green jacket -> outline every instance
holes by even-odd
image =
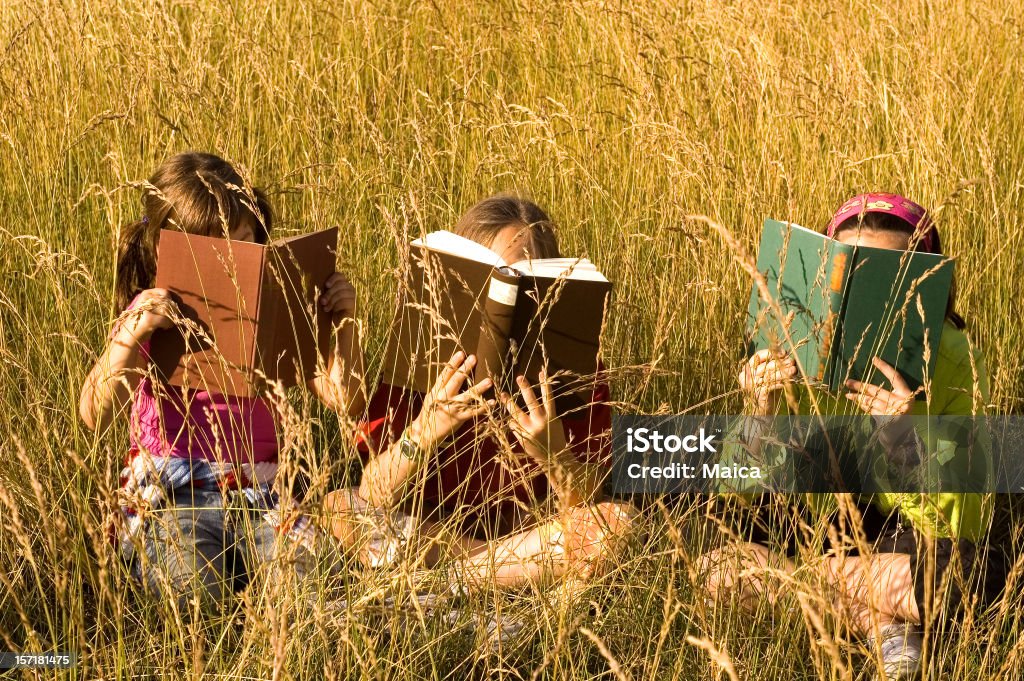
[[[915,401],[910,412],[913,416],[961,415],[982,415],[989,398],[988,383],[983,359],[979,351],[971,346],[965,334],[947,321],[940,340],[933,376],[925,391],[926,399]],[[990,494],[972,493],[891,493],[872,494],[871,501],[883,514],[897,509],[903,520],[925,535],[937,538],[961,538],[976,542],[987,532],[992,516],[992,498]],[[986,460],[990,445],[984,430],[959,427],[945,420],[936,427],[927,428],[923,419],[915,428],[924,447],[926,459],[954,469],[969,458]],[[815,390],[818,412],[824,415],[853,413],[851,401]],[[806,494],[806,502],[816,512],[828,514],[838,509],[834,494]],[[722,454],[724,460],[737,461],[748,457],[737,433],[729,433]],[[788,452],[781,444],[762,445],[760,459],[770,466],[780,464],[787,460]],[[797,390],[799,414],[814,414],[808,388],[802,387]],[[867,442],[871,432],[859,433],[862,442]],[[729,488],[734,491],[752,491],[739,489],[734,485]]]

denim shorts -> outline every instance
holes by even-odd
[[[136,550],[130,559],[130,572],[149,592],[160,597],[175,600],[183,607],[196,595],[203,601],[219,602],[247,585],[259,570],[274,563],[282,552],[281,540],[275,528],[264,516],[266,510],[248,505],[243,495],[187,486],[178,489],[163,507],[148,512]],[[298,564],[293,569],[302,570]]]

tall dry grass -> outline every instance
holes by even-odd
[[[376,577],[355,573],[342,589],[363,608],[347,618],[326,596],[310,599],[286,580],[257,584],[224,615],[199,619],[138,596],[125,579],[104,531],[127,433],[95,437],[77,421],[77,391],[112,318],[113,265],[118,229],[139,215],[138,184],[165,157],[185,148],[209,149],[238,163],[270,190],[282,233],[342,225],[341,264],[359,291],[371,369],[375,370],[392,308],[400,246],[409,236],[450,224],[474,200],[501,189],[528,193],[556,216],[564,251],[589,255],[617,284],[604,342],[604,363],[621,371],[614,392],[624,410],[733,410],[748,281],[721,240],[692,214],[704,214],[727,226],[750,250],[764,216],[819,226],[845,197],[865,188],[898,190],[936,207],[946,249],[959,257],[959,306],[988,361],[993,410],[1016,414],[1024,399],[1021,289],[1024,125],[1021,7],[1002,2],[572,2],[121,2],[8,0],[0,6],[0,536],[0,649],[74,649],[81,657],[76,678],[190,677],[261,678],[455,678],[463,673],[518,678],[852,678],[864,658],[822,592],[805,583],[782,605],[748,616],[728,605],[709,606],[696,586],[694,539],[679,528],[703,509],[695,502],[650,508],[650,534],[579,607],[541,594],[491,595],[474,606],[511,608],[531,623],[523,644],[491,651],[433,616],[396,618],[372,598]],[[1021,590],[1015,585],[1003,601],[936,640],[936,664],[951,678],[1021,678]],[[289,436],[304,447],[295,464],[318,476],[320,491],[341,481],[350,455],[335,417],[297,396]]]

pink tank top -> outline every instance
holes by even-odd
[[[133,399],[130,421],[130,437],[133,448],[149,452],[151,455],[241,463],[276,461],[278,452],[276,419],[268,403],[260,397],[251,398],[228,396],[216,393],[161,384],[146,377],[140,382]],[[149,340],[141,345],[141,353],[148,361]],[[115,326],[111,338],[119,329]],[[134,299],[128,309],[135,306]]]

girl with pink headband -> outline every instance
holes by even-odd
[[[922,628],[929,624],[925,617],[954,617],[973,589],[984,601],[995,597],[999,585],[998,561],[987,553],[985,538],[992,519],[991,499],[976,493],[942,493],[912,494],[883,493],[861,498],[858,504],[866,540],[873,549],[862,555],[848,549],[833,551],[818,567],[822,580],[833,587],[855,631],[875,640],[870,654],[879,654],[886,679],[919,678],[922,661]],[[911,422],[914,415],[978,415],[988,400],[988,385],[983,358],[966,338],[964,320],[955,312],[955,294],[951,292],[932,379],[926,392],[913,391],[897,370],[876,356],[873,363],[888,385],[847,380],[845,394],[837,396],[821,393],[814,396],[823,414],[842,414],[851,403],[872,418],[873,434],[891,458],[895,453],[920,462],[935,454],[937,440]],[[848,244],[943,254],[937,228],[924,208],[901,195],[868,192],[851,198],[838,209],[824,231],[830,237]],[[744,602],[761,595],[776,598],[760,576],[769,565],[791,573],[796,567],[786,555],[755,540],[719,549],[703,556],[710,592],[716,596],[733,589],[742,593]],[[752,417],[771,417],[790,413],[784,394],[787,384],[798,399],[799,414],[811,414],[809,388],[798,383],[796,363],[791,356],[766,350],[753,354],[741,369],[738,379]],[[783,446],[772,442],[765,426],[743,431],[746,448],[772,456],[768,448]],[[807,495],[811,511],[838,516],[838,505],[833,495]],[[985,580],[977,580],[976,568],[984,568]],[[958,443],[957,454],[967,450],[967,443]],[[942,594],[944,575],[949,585]]]

